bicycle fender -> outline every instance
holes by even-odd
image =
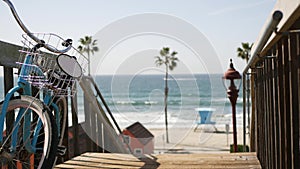
[[[16,86],[14,87],[8,91],[7,96],[6,94],[5,98],[3,102],[3,105],[0,116],[0,131],[3,131],[4,125],[4,120],[6,116],[7,113],[6,109],[7,111],[8,104],[10,100],[14,95],[14,93],[18,91],[21,87],[20,86]],[[3,140],[3,136],[1,135],[0,135],[0,142],[1,144]]]

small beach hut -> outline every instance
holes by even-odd
[[[152,133],[148,130],[139,122],[135,122],[135,123],[129,126],[125,129],[122,132],[124,136],[124,144],[126,144],[127,143],[130,147],[132,151],[135,155],[148,154],[150,154],[154,152],[154,137]]]

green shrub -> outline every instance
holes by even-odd
[[[238,149],[238,152],[244,152],[243,149],[243,145],[237,145]],[[231,144],[230,147],[230,153],[233,153],[233,144]],[[250,146],[246,145],[246,152],[249,152],[249,147]]]

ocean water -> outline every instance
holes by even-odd
[[[165,127],[164,97],[165,79],[164,75],[117,75],[113,76],[98,76],[94,77],[106,101],[114,115],[119,125],[123,128],[137,121],[150,128],[161,128]],[[216,122],[216,125],[232,124],[231,119],[231,105],[228,99],[222,80],[222,74],[215,74],[211,75],[205,74],[198,74],[194,75],[171,75],[167,80],[169,90],[168,99],[168,121],[170,127],[192,127],[200,120],[198,112],[194,109],[199,108],[213,108],[214,110],[211,121]],[[242,99],[240,96],[237,103],[237,121],[238,125],[242,125]]]
[[[99,88],[115,118],[121,128],[125,128],[134,122],[138,121],[149,128],[165,128],[164,97],[165,80],[164,75],[105,75],[101,76],[93,76]],[[211,75],[205,74],[196,74],[194,75],[170,75],[167,81],[169,89],[168,102],[168,117],[169,127],[177,128],[178,127],[193,127],[200,120],[198,112],[194,109],[199,108],[212,108],[216,110],[213,113],[211,121],[216,122],[216,125],[232,124],[231,119],[231,106],[225,91],[222,80],[222,74],[215,74]],[[84,121],[83,104],[83,93],[80,89],[78,92],[78,112],[79,122]],[[242,97],[239,97],[237,104],[237,124],[242,126]],[[0,99],[3,100],[5,94],[4,93],[3,85],[0,85]],[[3,77],[0,77],[1,84],[3,84]],[[241,96],[241,91],[239,95]]]

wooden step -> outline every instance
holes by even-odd
[[[210,168],[214,168],[225,169],[229,168],[234,169],[238,168],[249,169],[261,169],[260,164],[256,156],[256,153],[219,153],[221,154],[213,153],[191,154],[167,154],[147,155],[138,157],[128,154],[99,153],[85,153],[81,155],[63,163],[56,166],[55,169],[59,169],[68,168],[76,169],[87,168],[85,169],[94,168],[115,168],[119,169],[128,168],[181,168],[204,168],[202,169]]]

